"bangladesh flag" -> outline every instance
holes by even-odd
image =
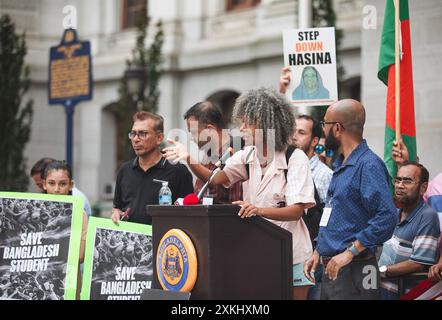
[[[378,78],[388,86],[387,97],[385,138],[384,153],[384,160],[388,169],[390,176],[395,178],[397,170],[396,166],[392,158],[392,143],[395,139],[395,43],[395,9],[394,0],[387,0],[384,21],[379,61]],[[408,0],[400,0],[401,40],[401,49],[402,55],[400,65],[400,124],[402,140],[407,147],[411,161],[415,161],[417,152],[416,139],[413,86],[411,42],[408,3]]]

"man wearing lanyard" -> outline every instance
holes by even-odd
[[[335,164],[335,169],[327,197],[327,204],[321,220],[316,249],[311,257],[305,264],[304,272],[307,277],[311,277],[311,272],[315,271],[321,261],[324,266],[324,270],[321,295],[321,300],[338,299],[378,299],[379,276],[375,254],[377,246],[382,244],[390,238],[398,221],[397,212],[389,191],[389,176],[385,165],[381,159],[370,150],[362,136],[365,122],[365,110],[361,103],[350,99],[339,101],[328,108],[322,124],[326,138],[325,147],[341,153]],[[374,284],[364,280],[370,272],[374,274],[376,280]]]

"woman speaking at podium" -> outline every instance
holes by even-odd
[[[283,96],[272,89],[260,88],[243,93],[236,101],[233,112],[233,119],[241,121],[240,130],[243,136],[246,146],[227,160],[224,169],[211,180],[211,186],[221,184],[228,187],[239,181],[243,182],[243,201],[237,201],[232,203],[242,206],[238,214],[242,218],[260,216],[292,233],[293,247],[293,299],[306,299],[309,286],[314,285],[303,274],[304,262],[312,255],[312,249],[308,229],[301,218],[305,210],[315,205],[314,194],[314,189],[309,162],[304,152],[290,146],[295,123],[291,105]],[[182,144],[175,142],[172,146],[163,150],[167,159],[173,161],[186,160],[194,174],[204,181],[208,180],[211,174],[210,170],[190,159],[189,153]]]

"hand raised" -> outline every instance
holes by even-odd
[[[279,92],[283,94],[285,94],[287,89],[289,85],[291,80],[290,69],[289,67],[283,67],[281,71],[281,75],[279,81]]]
[[[172,162],[178,162],[182,160],[186,161],[189,156],[189,154],[185,145],[179,142],[175,141],[171,139],[167,139],[168,143],[172,146],[167,147],[162,150],[163,156],[168,160]]]
[[[394,141],[392,147],[392,158],[395,163],[399,166],[401,166],[404,162],[409,160],[409,154],[408,150],[406,146],[400,138],[398,141]]]

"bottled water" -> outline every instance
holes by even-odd
[[[168,188],[168,183],[167,181],[163,181],[162,183],[162,187],[159,192],[159,205],[172,205],[172,193],[169,187]]]

